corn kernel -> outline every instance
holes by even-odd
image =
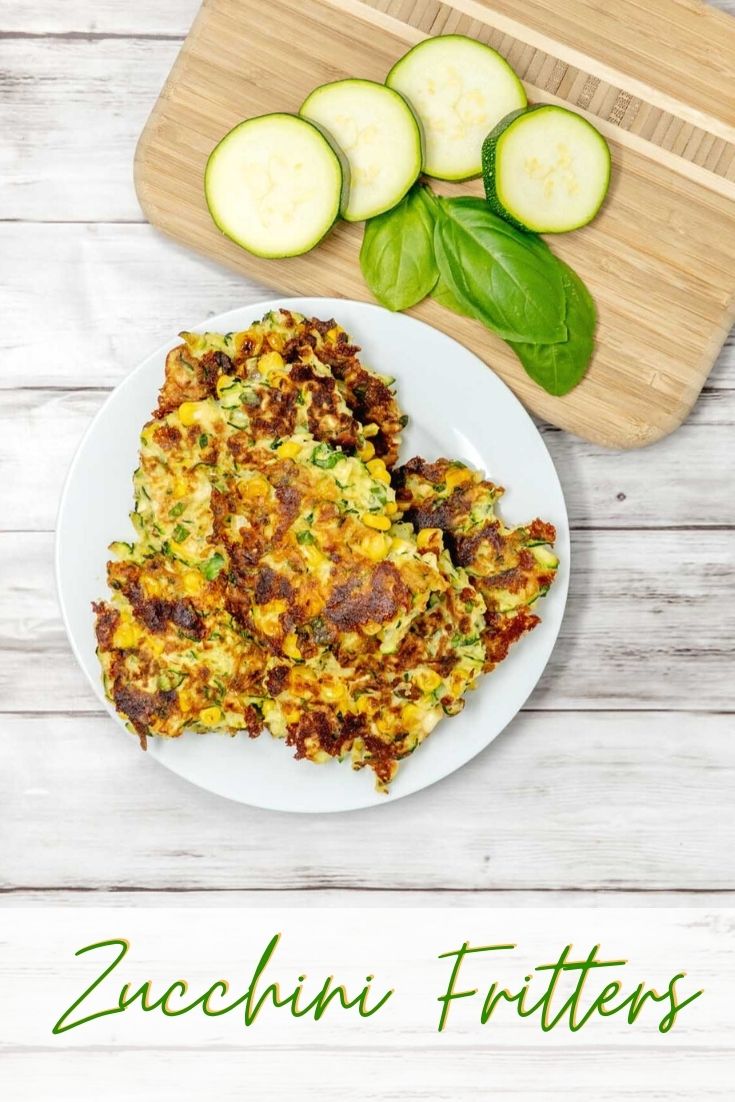
[[[371,460],[375,455],[375,450],[374,446],[370,441],[366,441],[362,448],[358,449],[357,456],[360,460],[366,461]]]
[[[178,411],[178,416],[181,423],[185,426],[190,426],[194,424],[199,420],[202,406],[202,403],[196,402],[186,401],[179,406]]]
[[[413,703],[408,703],[401,709],[401,716],[402,722],[409,726],[417,723],[421,720],[422,716],[421,710]]]
[[[452,489],[467,482],[472,480],[472,473],[469,469],[462,467],[452,467],[447,470],[445,478],[445,484],[448,489]]]
[[[363,626],[363,632],[368,636],[377,635],[382,629],[382,624],[372,621],[368,621]]]
[[[236,382],[236,379],[232,376],[224,374],[217,379],[216,387],[217,395],[221,397],[223,391],[227,389]]]
[[[273,700],[265,700],[262,705],[262,709],[265,722],[269,723],[271,719],[278,715],[278,707]]]
[[[300,449],[299,443],[295,441],[286,441],[279,446],[276,450],[276,454],[283,459],[292,459],[299,455]]]
[[[285,637],[282,648],[285,655],[294,659],[301,659],[302,655],[298,645],[298,640],[295,633],[291,632]]]
[[[363,524],[370,528],[383,532],[388,531],[391,526],[391,522],[389,518],[381,514],[374,514],[366,513],[361,516]]]
[[[166,644],[164,640],[156,636],[150,636],[147,641],[148,646],[152,653],[157,656],[161,655],[165,649]]]
[[[379,432],[379,426],[375,423],[369,423],[363,427],[363,437],[368,438],[375,437]]]
[[[174,483],[173,488],[173,495],[176,499],[180,499],[187,495],[188,489],[186,481],[181,478],[177,478]]]
[[[213,726],[217,724],[222,717],[221,709],[217,706],[213,706],[203,709],[199,714],[199,718],[200,722],[207,726]]]
[[[283,706],[283,711],[284,717],[287,723],[292,724],[298,722],[301,716],[301,710],[297,704],[287,704]]]
[[[382,459],[376,458],[367,462],[367,467],[373,478],[390,486],[390,476]]]
[[[239,488],[240,492],[244,498],[249,499],[266,496],[269,490],[269,484],[265,479],[260,476],[256,476],[240,483]]]
[[[340,326],[334,326],[327,332],[326,336],[327,340],[335,344],[341,331]]]
[[[382,532],[374,531],[360,541],[360,546],[362,551],[371,561],[378,562],[386,558],[390,550],[391,544],[391,540]]]
[[[271,348],[279,351],[283,349],[285,343],[285,339],[282,333],[272,330],[267,333],[266,339],[268,344]]]
[[[113,646],[120,649],[128,649],[134,647],[138,640],[138,634],[134,625],[130,623],[122,623],[116,629],[113,636]]]
[[[372,703],[371,698],[367,695],[363,695],[356,701],[356,709],[359,714],[366,714],[372,710]]]
[[[398,505],[394,502],[388,502],[384,508],[385,513],[389,516],[395,516],[398,512]]]
[[[415,680],[421,690],[427,693],[431,693],[442,684],[442,678],[433,670],[427,669],[417,671],[415,676]]]
[[[280,599],[276,599],[261,605],[257,605],[253,608],[252,617],[257,630],[268,636],[276,635],[280,628],[280,615],[287,610],[287,601]]]
[[[282,389],[289,384],[289,376],[284,371],[278,370],[272,370],[268,376],[268,382],[273,388]]]
[[[184,591],[187,595],[192,596],[199,594],[204,586],[204,579],[199,570],[188,570],[183,576],[183,585]]]
[[[442,546],[442,531],[438,528],[424,528],[419,531],[416,539],[418,550],[425,550],[440,551]]]
[[[261,376],[267,378],[272,371],[282,370],[285,365],[283,358],[278,351],[271,351],[261,356],[258,362],[257,368]]]
[[[177,701],[178,706],[182,713],[189,714],[194,710],[195,703],[195,699],[193,695],[190,691],[183,689],[179,689],[177,693],[178,700]]]
[[[320,696],[321,700],[327,703],[339,703],[343,699],[345,692],[344,688],[340,683],[324,682],[320,688]]]

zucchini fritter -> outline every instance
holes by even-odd
[[[265,656],[259,644],[241,629],[222,607],[223,583],[221,577],[207,578],[207,571],[192,569],[170,554],[142,554],[140,548],[114,544],[124,560],[108,563],[108,583],[113,593],[109,601],[95,604],[97,640],[106,693],[145,745],[149,734],[176,738],[186,729],[205,731],[215,728],[234,734],[243,729],[254,738],[262,729],[263,668]]]
[[[556,574],[558,559],[551,549],[556,537],[554,526],[537,519],[526,526],[509,529],[495,513],[495,505],[505,491],[458,461],[443,459],[430,463],[415,457],[393,473],[397,500],[406,517],[426,539],[442,535],[455,564],[465,569],[473,584],[483,596],[487,609],[483,639],[486,649],[485,672],[489,671],[507,656],[509,646],[541,621],[532,608],[537,600],[548,592]]]
[[[94,604],[98,649],[107,694],[145,748],[148,736],[177,737],[187,730],[258,734],[266,727],[311,762],[349,758],[355,768],[370,767],[384,790],[402,760],[426,738],[441,717],[458,713],[478,677],[506,657],[510,644],[539,622],[532,607],[553,581],[557,561],[550,549],[555,529],[537,520],[525,528],[507,529],[493,511],[502,490],[458,462],[413,460],[391,473],[404,423],[389,382],[362,367],[344,331],[336,324],[277,310],[241,334],[182,334],[186,342],[170,352],[157,410],[141,432],[140,464],[134,475],[136,542],[110,545],[118,560],[108,563],[109,600]]]
[[[224,407],[232,410],[231,419],[254,440],[280,438],[305,430],[318,439],[354,453],[370,440],[369,449],[390,467],[397,460],[401,429],[406,423],[391,388],[393,380],[367,370],[358,359],[359,348],[349,342],[349,337],[334,320],[322,321],[283,310],[272,312],[245,331],[225,334],[182,332],[185,343],[173,349],[167,357],[165,379],[155,416],[162,418],[186,402],[198,402],[210,397],[221,397]]]

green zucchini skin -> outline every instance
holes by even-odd
[[[212,220],[223,235],[253,255],[268,259],[280,259],[303,254],[313,249],[331,230],[338,218],[341,207],[345,200],[348,179],[346,163],[317,126],[297,115],[286,112],[274,112],[246,119],[236,125],[220,140],[209,155],[204,171],[204,189],[205,199]],[[308,134],[315,146],[309,152],[310,156],[318,158],[331,169],[330,187],[332,202],[322,218],[314,224],[313,233],[296,244],[282,243],[276,248],[261,238],[256,242],[247,230],[248,212],[248,196],[243,196],[240,210],[233,211],[233,188],[229,185],[228,176],[232,181],[231,171],[221,172],[222,157],[228,158],[244,142],[250,140],[266,127],[270,128],[269,142],[274,142],[273,127],[277,127],[277,139],[274,145],[275,150],[290,146],[289,131]],[[228,209],[222,212],[222,195],[229,195]]]
[[[517,228],[523,230],[527,230],[526,226],[517,219],[513,215],[500,201],[497,195],[495,184],[496,176],[496,164],[498,139],[515,120],[533,110],[533,107],[524,107],[509,113],[492,129],[483,142],[481,158],[483,182],[487,201],[495,214],[509,222]]]
[[[606,197],[609,185],[611,169],[610,151],[606,141],[596,128],[580,115],[565,108],[547,104],[539,104],[512,111],[502,119],[485,138],[482,149],[482,173],[487,201],[495,213],[519,229],[537,233],[557,233],[570,232],[586,225],[596,217]],[[544,212],[540,210],[537,218],[520,217],[507,195],[502,195],[499,181],[501,160],[503,155],[503,141],[518,124],[534,118],[540,121],[545,113],[566,116],[573,120],[585,142],[595,142],[603,168],[597,191],[596,203],[589,205],[580,218],[571,217],[562,226],[544,220]]]

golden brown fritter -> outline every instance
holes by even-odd
[[[277,310],[243,333],[190,335],[168,357],[158,408],[141,433],[140,464],[134,475],[136,541],[110,545],[118,560],[108,564],[109,599],[94,604],[99,655],[107,694],[145,747],[148,736],[177,737],[185,731],[259,734],[265,728],[311,762],[348,758],[355,768],[370,767],[384,789],[402,760],[420,744],[443,716],[457,714],[479,675],[503,661],[511,644],[539,621],[532,607],[555,578],[554,528],[540,521],[509,530],[493,511],[502,490],[458,462],[413,460],[392,472],[403,422],[388,381],[364,368],[340,326]]]
[[[507,656],[510,645],[541,621],[531,608],[553,583],[559,561],[551,549],[557,535],[553,526],[537,519],[526,526],[509,529],[495,513],[495,506],[504,490],[456,460],[440,459],[431,463],[415,457],[393,473],[397,500],[406,517],[420,532],[441,534],[455,564],[463,568],[484,599],[487,607],[487,625],[483,638],[487,653],[485,670],[490,670]]]
[[[224,395],[225,403],[239,414],[241,428],[248,430],[251,440],[282,438],[304,429],[317,439],[352,452],[365,448],[391,466],[397,459],[401,430],[406,421],[398,406],[389,380],[363,367],[358,357],[359,349],[334,320],[322,321],[283,310],[271,313],[245,331],[222,334],[181,333],[185,343],[171,350],[167,357],[165,378],[155,416],[163,418],[182,404]]]

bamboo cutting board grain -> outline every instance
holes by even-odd
[[[553,249],[576,268],[593,292],[599,308],[598,347],[588,376],[570,395],[554,399],[532,383],[508,348],[478,323],[462,318],[427,300],[411,313],[461,340],[502,376],[533,412],[583,437],[614,447],[637,447],[656,440],[677,428],[693,405],[735,317],[735,20],[693,0],[527,0],[522,6],[511,0],[205,0],[141,137],[136,154],[136,190],[147,218],[173,237],[288,294],[325,294],[370,300],[357,263],[362,227],[341,222],[323,244],[307,256],[277,261],[254,258],[224,238],[209,219],[201,184],[206,157],[223,134],[242,118],[276,110],[296,111],[312,87],[348,75],[381,80],[398,56],[429,34],[466,33],[499,49],[524,80],[530,100],[566,104],[590,118],[611,142],[614,165],[610,196],[598,220],[579,232],[550,239]],[[459,185],[436,185],[442,192],[483,194],[480,181]]]

